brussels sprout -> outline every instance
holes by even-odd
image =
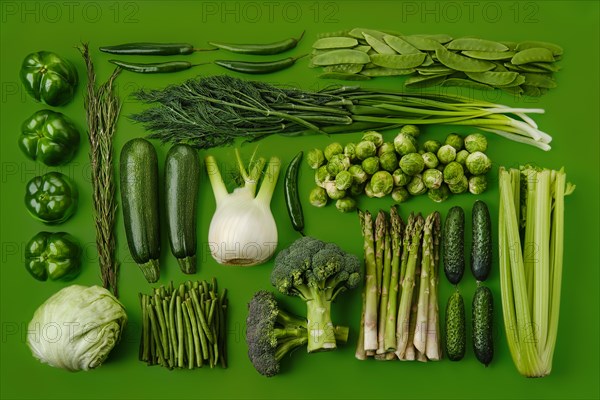
[[[391,194],[392,198],[395,202],[400,203],[407,201],[411,196],[407,189],[404,187],[398,187],[393,190]]]
[[[348,191],[350,195],[351,196],[356,197],[363,194],[364,190],[365,190],[366,182],[361,183],[353,182]]]
[[[467,191],[469,185],[467,177],[463,175],[461,179],[455,184],[448,184],[449,189],[452,193],[457,194],[463,193]]]
[[[444,145],[442,146],[441,146],[437,153],[437,155],[439,162],[443,164],[447,164],[455,160],[456,156],[456,149],[450,145]]]
[[[439,163],[437,156],[432,152],[426,152],[422,155],[423,161],[424,159],[424,164],[426,168],[436,168]]]
[[[324,164],[325,160],[324,154],[322,150],[315,148],[308,151],[307,156],[307,162],[310,167],[311,168],[316,170],[317,169]]]
[[[477,195],[483,193],[487,188],[487,179],[485,175],[474,175],[469,178],[468,187],[470,193]]]
[[[334,178],[333,177],[328,171],[326,166],[321,166],[316,170],[315,175],[315,183],[320,187],[325,188],[326,181],[327,182]]]
[[[368,178],[368,174],[364,171],[360,165],[352,165],[348,170],[348,172],[352,175],[354,183],[365,183]]]
[[[376,131],[368,131],[363,134],[361,141],[369,141],[374,143],[376,147],[378,147],[382,145],[384,141],[383,138],[382,134]]]
[[[349,189],[353,181],[353,177],[351,173],[347,171],[341,171],[336,175],[335,180],[335,184],[337,189],[340,190],[344,190]]]
[[[439,188],[435,189],[429,189],[428,192],[428,196],[431,200],[435,202],[440,203],[446,200],[447,200],[450,195],[450,191],[447,185],[446,184],[442,184]]]
[[[422,177],[423,181],[425,185],[428,189],[436,189],[440,187],[444,180],[442,172],[436,169],[428,169],[423,172]]]
[[[469,155],[469,153],[468,151],[463,149],[464,150],[460,150],[456,155],[455,161],[462,165],[464,167],[466,167],[466,160]]]
[[[344,148],[344,150],[343,154],[351,161],[357,160],[356,159],[356,144],[351,142],[347,144]]]
[[[441,146],[442,146],[440,142],[436,140],[427,140],[423,145],[424,150],[427,152],[431,152],[435,154],[437,154],[437,153]]]
[[[389,142],[384,142],[378,149],[377,151],[377,155],[380,157],[384,154],[386,153],[395,152],[395,148],[393,143]]]
[[[374,156],[364,159],[361,165],[363,169],[367,174],[372,175],[378,171],[380,167],[379,158],[380,157]]]
[[[415,137],[403,133],[399,133],[394,140],[394,145],[396,152],[403,156],[407,154],[413,153],[417,153],[417,142]]]
[[[381,155],[379,158],[381,168],[387,171],[392,172],[396,169],[398,168],[398,158],[395,152],[389,152]]]
[[[324,155],[327,160],[331,160],[334,155],[342,154],[343,152],[343,148],[341,144],[337,142],[336,142],[329,144],[324,150]]]
[[[347,157],[342,154],[336,154],[330,159],[326,166],[327,170],[330,174],[334,176],[338,174],[339,172],[344,171],[348,169],[350,165],[350,161]]]
[[[364,192],[369,198],[375,198],[374,193],[372,189],[371,183],[370,181],[365,185]]]
[[[491,168],[491,160],[482,152],[477,151],[470,154],[467,158],[466,162],[466,166],[469,172],[474,175],[481,175],[487,173]]]
[[[377,148],[375,144],[373,142],[369,141],[360,141],[356,146],[356,157],[360,160],[364,160],[377,154]]]
[[[329,198],[334,199],[332,200],[337,200],[346,196],[346,191],[337,189],[335,182],[331,181],[325,184],[325,189]]]
[[[454,161],[444,167],[443,176],[444,182],[450,185],[457,184],[461,181],[464,176],[464,169],[458,162]]]
[[[463,147],[464,143],[463,138],[459,135],[455,133],[451,133],[446,137],[445,144],[448,145],[452,146],[457,152],[461,150]]]
[[[410,182],[411,178],[410,176],[406,174],[400,169],[396,169],[393,173],[392,176],[394,181],[394,185],[398,187],[407,185]]]
[[[419,173],[423,170],[425,165],[423,159],[421,155],[417,153],[411,153],[402,157],[400,161],[399,165],[402,171],[408,175],[413,176]]]
[[[391,193],[394,186],[392,175],[386,171],[377,171],[371,178],[370,183],[373,193],[375,197],[383,197]]]
[[[336,207],[339,211],[344,212],[351,212],[355,210],[356,210],[356,202],[353,198],[349,197],[343,197],[345,198],[338,199],[336,202]]]
[[[416,174],[418,175],[413,176],[406,188],[411,195],[419,195],[424,193],[427,191],[427,187],[425,185],[421,174]]]
[[[405,125],[401,127],[400,132],[401,133],[413,136],[414,137],[416,137],[420,135],[420,131],[418,126],[414,125]]]
[[[486,137],[482,134],[478,133],[474,133],[467,136],[464,140],[464,145],[466,149],[470,154],[477,151],[484,152],[487,150],[487,141]]]
[[[314,206],[319,208],[323,207],[327,204],[328,198],[327,191],[323,188],[318,186],[314,188],[310,191],[309,198],[309,203]]]

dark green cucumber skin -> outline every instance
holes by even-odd
[[[449,211],[445,222],[443,235],[444,249],[444,269],[447,279],[453,284],[457,284],[461,279],[464,273],[465,266],[464,247],[464,234],[465,218],[463,209],[458,206],[454,206]]]
[[[198,152],[189,145],[179,144],[173,146],[167,154],[165,164],[165,198],[167,230],[172,253],[178,261],[183,272],[187,274],[192,274],[196,272],[196,257],[197,245],[196,236],[197,204],[199,185],[199,174],[200,168]]]
[[[463,298],[460,293],[457,291],[450,296],[446,309],[446,325],[445,348],[449,360],[454,361],[459,361],[465,356],[466,340],[465,309]]]
[[[299,152],[291,161],[286,171],[284,186],[284,195],[288,212],[293,227],[297,232],[302,232],[304,228],[304,219],[298,189],[298,175],[302,157],[304,152]]]
[[[120,161],[120,177],[121,203],[127,240],[132,259],[138,264],[146,264],[152,260],[158,260],[160,253],[160,236],[159,213],[158,184],[158,164],[156,151],[151,143],[144,139],[136,138],[126,143],[121,150]]]
[[[489,210],[485,202],[478,200],[473,204],[472,215],[472,237],[471,260],[471,269],[474,276],[478,281],[485,281],[490,273],[492,262],[492,248],[491,225],[491,220]]]
[[[478,286],[473,298],[472,311],[472,326],[473,346],[476,357],[480,362],[486,366],[492,361],[494,352],[493,345],[493,298],[491,290],[487,287],[483,286]]]

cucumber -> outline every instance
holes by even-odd
[[[471,260],[471,270],[475,278],[479,281],[485,281],[490,273],[492,262],[492,250],[491,223],[490,214],[487,206],[485,202],[478,200],[473,204],[472,215],[472,237]]]
[[[464,273],[465,264],[464,253],[464,229],[465,221],[464,212],[462,208],[458,206],[454,206],[449,211],[444,226],[443,240],[444,246],[444,270],[447,278],[451,283],[456,285],[461,279]]]
[[[285,174],[284,187],[284,195],[288,212],[293,228],[302,234],[304,227],[304,218],[298,191],[298,174],[303,152],[301,151],[293,158],[288,167]]]
[[[158,165],[156,152],[152,144],[145,139],[137,138],[129,141],[123,146],[120,156],[120,186],[124,224],[128,245],[132,258],[138,264],[149,284],[158,281],[160,274],[159,268],[160,244],[158,185]]]
[[[200,169],[198,152],[189,145],[179,144],[173,146],[167,154],[165,162],[165,199],[167,228],[171,251],[177,260],[182,271],[186,274],[192,274],[196,272],[196,252],[197,248],[196,237],[196,214],[199,183],[199,173]]]
[[[459,361],[464,357],[466,345],[466,339],[465,310],[463,298],[458,290],[449,298],[446,310],[446,326],[445,347],[448,358],[452,361]]]
[[[494,351],[493,348],[493,339],[492,335],[493,325],[493,299],[491,290],[484,286],[478,286],[473,298],[472,311],[472,332],[474,353],[477,359],[486,366],[492,361]]]

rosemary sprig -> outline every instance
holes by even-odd
[[[93,200],[95,215],[96,242],[103,286],[118,296],[117,282],[119,263],[116,257],[115,221],[117,204],[115,193],[113,157],[113,138],[121,107],[121,102],[114,89],[114,82],[121,69],[116,68],[106,83],[96,86],[96,75],[87,43],[83,43],[79,48],[86,65],[88,81],[85,97],[85,105],[88,129],[88,137],[90,145],[91,179],[93,190]]]

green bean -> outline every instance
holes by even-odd
[[[354,38],[344,37],[329,37],[325,38],[321,38],[316,41],[312,44],[313,49],[325,49],[346,48],[350,48],[358,45],[358,41]]]
[[[174,352],[174,348],[172,344],[170,330],[171,332],[171,325],[169,315],[169,302],[163,298],[162,303],[162,311],[164,315],[166,328],[166,336],[168,347],[168,357],[164,357],[168,359],[169,366],[171,369],[174,365],[173,364]]]
[[[345,49],[341,50],[333,50],[324,54],[316,56],[311,60],[314,65],[323,66],[339,64],[365,64],[370,61],[370,57],[365,53],[360,51]]]
[[[482,39],[472,38],[459,38],[455,39],[446,45],[447,49],[452,50],[482,51],[489,52],[499,52],[508,51],[508,47],[501,43]]]
[[[483,60],[500,60],[511,59],[516,53],[513,51],[484,51],[466,50],[461,52],[462,54],[469,57],[478,59]]]
[[[173,361],[175,367],[177,365],[178,347],[176,325],[176,312],[175,307],[176,301],[176,297],[173,293],[173,290],[171,286],[170,293],[171,293],[169,301],[169,309],[168,313],[169,323],[169,334],[171,342],[171,346],[173,350]]]
[[[374,50],[379,54],[391,54],[389,55],[397,54],[396,51],[389,46],[381,40],[374,37],[366,33],[364,33],[364,37],[367,42],[372,48]]]
[[[183,322],[185,329],[184,333],[185,333],[187,353],[188,369],[193,369],[194,365],[194,353],[195,355],[194,339],[191,322],[186,303],[184,300],[181,304],[183,318]]]
[[[192,291],[192,303],[194,307],[194,311],[199,322],[199,335],[202,352],[203,358],[205,361],[208,357],[207,338],[201,323],[201,316],[203,316],[203,311],[200,305],[196,291]]]
[[[487,71],[483,72],[466,72],[466,74],[470,79],[486,84],[494,86],[504,85],[508,85],[516,79],[520,75],[516,72],[498,72]]]
[[[150,319],[150,323],[155,344],[155,348],[159,363],[164,364],[163,347],[161,341],[161,336],[159,332],[160,325],[156,316],[155,315],[155,310],[151,303],[151,300],[148,298],[147,302],[148,312]]]
[[[141,352],[141,361],[149,362],[150,358],[150,351],[149,322],[149,318],[148,311],[146,305],[145,295],[140,294],[140,301],[142,308],[142,339],[140,344]]]
[[[169,352],[168,348],[167,331],[167,327],[164,315],[163,313],[162,302],[159,296],[155,295],[152,299],[156,315],[160,330],[160,341],[162,345],[163,349],[163,355],[166,360]]]
[[[510,62],[515,65],[525,64],[535,62],[554,62],[554,57],[552,51],[541,47],[536,48],[530,48],[520,51],[513,56]]]
[[[208,63],[193,64],[187,61],[175,61],[156,63],[141,63],[127,62],[112,59],[108,61],[128,71],[138,73],[167,73],[176,72],[189,69],[193,67],[208,64]]]
[[[435,53],[439,62],[440,62],[448,67],[458,71],[469,72],[481,72],[488,71],[494,68],[494,64],[488,61],[474,59],[451,52],[442,47],[437,49]]]
[[[241,44],[218,42],[209,42],[210,45],[229,51],[237,53],[253,55],[272,55],[281,53],[296,47],[298,43],[303,37],[305,32],[303,31],[301,35],[297,38],[292,38],[265,44]]]
[[[178,367],[183,368],[184,364],[184,340],[185,342],[184,333],[184,328],[182,310],[182,304],[180,296],[176,296],[176,317],[177,335],[178,351],[177,349],[178,356],[177,354]]]
[[[195,356],[196,366],[201,368],[202,364],[202,354],[200,342],[200,337],[198,329],[200,328],[196,316],[195,312],[193,308],[192,301],[189,299],[183,303],[188,314],[190,320]]]
[[[401,38],[396,36],[388,35],[383,35],[383,39],[387,45],[400,54],[411,54],[420,53],[421,51],[407,42]]]
[[[371,62],[378,66],[386,68],[405,69],[413,68],[417,67],[421,65],[425,59],[426,55],[425,53],[414,53],[416,54],[396,55],[391,55],[383,54],[375,55],[371,56]]]

